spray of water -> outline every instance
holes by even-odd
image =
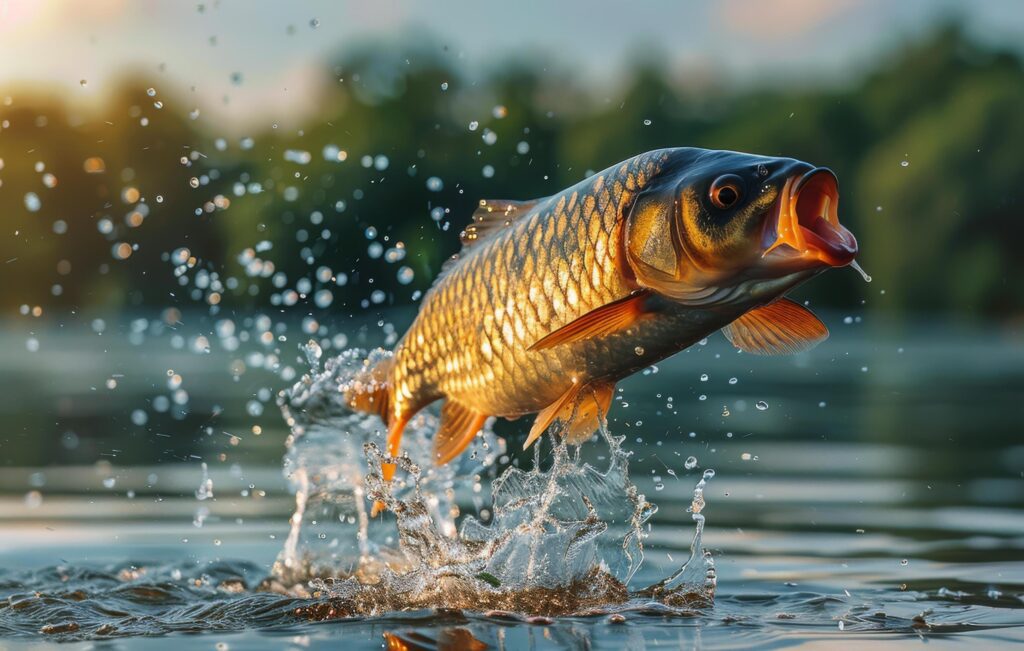
[[[374,381],[368,370],[388,352],[350,350],[326,361],[322,369],[316,347],[305,349],[313,370],[278,398],[291,431],[284,470],[297,495],[290,536],[275,565],[273,588],[322,597],[307,615],[314,618],[375,614],[412,608],[457,608],[555,615],[623,609],[656,601],[676,608],[710,603],[714,592],[714,566],[710,555],[702,547],[704,487],[715,472],[707,470],[695,490],[692,511],[697,526],[688,562],[664,581],[633,593],[628,585],[642,562],[647,523],[656,509],[628,478],[628,454],[605,426],[600,429],[601,444],[608,446],[608,467],[602,471],[591,466],[556,436],[544,452],[536,445],[532,470],[508,467],[492,482],[490,503],[483,501],[484,479],[507,461],[504,442],[487,425],[461,460],[438,468],[429,457],[430,439],[437,426],[437,415],[428,409],[407,426],[404,442],[407,453],[395,458],[384,455],[383,425],[377,417],[353,413],[344,403],[343,393],[355,383]],[[386,516],[371,520],[367,507],[377,499],[387,506]],[[392,462],[400,469],[392,482],[382,480],[381,466]]]

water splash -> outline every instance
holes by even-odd
[[[321,370],[322,349],[314,341],[303,347],[312,370],[277,398],[290,430],[283,471],[296,495],[296,509],[292,516],[290,533],[273,569],[276,577],[287,585],[321,576],[356,576],[368,580],[376,576],[384,563],[400,561],[401,554],[396,554],[397,528],[392,520],[370,523],[366,479],[372,467],[363,447],[368,443],[384,443],[384,425],[378,417],[354,412],[345,405],[344,392],[354,384],[374,382],[370,369],[389,353],[379,349],[369,352],[353,349],[328,359]],[[459,514],[454,488],[479,482],[505,451],[505,443],[486,428],[457,462],[439,467],[430,464],[428,435],[437,430],[437,414],[426,409],[411,420],[404,434],[412,461],[428,469],[417,478],[429,496],[425,501],[426,508],[441,531],[448,536],[456,535],[455,518]],[[402,498],[417,488],[409,478],[398,477],[392,486],[396,498]]]
[[[695,487],[689,511],[695,524],[695,532],[691,542],[689,556],[679,570],[661,581],[641,591],[641,592],[671,605],[684,605],[696,600],[712,601],[717,583],[717,576],[713,557],[710,552],[703,547],[703,533],[705,522],[705,517],[702,512],[706,505],[704,493],[707,484],[715,475],[714,469],[706,469],[701,479]]]
[[[429,408],[412,420],[405,430],[403,456],[395,458],[384,455],[384,424],[375,416],[353,413],[345,403],[343,394],[357,384],[377,381],[370,369],[391,353],[379,349],[369,352],[350,350],[330,359],[320,369],[321,352],[311,345],[305,348],[312,370],[278,399],[291,431],[284,470],[297,495],[290,535],[276,563],[271,588],[323,599],[309,617],[365,615],[417,608],[493,609],[549,615],[611,610],[653,600],[681,608],[710,603],[715,587],[713,559],[701,546],[705,484],[715,473],[708,469],[695,490],[692,509],[697,527],[687,563],[663,582],[631,594],[628,585],[642,562],[647,522],[657,510],[628,478],[628,453],[620,445],[622,439],[601,428],[600,437],[609,450],[607,469],[603,472],[582,461],[578,453],[555,436],[547,454],[535,445],[533,468],[528,471],[509,466],[493,481],[490,505],[482,500],[484,475],[496,473],[496,463],[506,463],[505,444],[487,425],[464,456],[452,464],[436,468],[430,457],[430,440],[437,426],[437,414]],[[387,516],[370,520],[368,506],[375,500],[387,505]],[[392,482],[383,481],[381,466],[392,462],[399,470]],[[457,530],[455,524],[465,506],[472,507]]]

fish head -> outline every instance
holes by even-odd
[[[767,293],[778,293],[823,270],[852,264],[858,251],[855,236],[838,221],[838,180],[832,171],[789,158],[774,158],[734,152],[684,149],[679,151],[636,197],[625,222],[625,257],[638,285],[683,303],[704,304],[742,295],[755,298]]]

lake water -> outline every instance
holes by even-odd
[[[736,354],[718,336],[624,383],[609,423],[630,453],[630,478],[659,511],[651,518],[644,563],[629,585],[640,588],[671,574],[686,557],[694,527],[688,508],[702,471],[717,470],[706,488],[704,544],[714,555],[718,583],[714,603],[672,608],[640,599],[567,617],[531,617],[549,606],[539,599],[534,613],[417,609],[374,616],[338,617],[327,597],[284,595],[262,589],[287,535],[294,501],[280,467],[286,429],[271,400],[259,416],[248,405],[266,386],[278,390],[288,383],[252,371],[232,382],[226,372],[231,357],[217,352],[199,356],[171,347],[164,338],[131,346],[110,327],[106,337],[57,331],[39,333],[39,351],[28,353],[20,334],[3,334],[0,412],[7,424],[0,447],[0,649],[30,649],[61,641],[65,648],[213,648],[222,649],[395,648],[861,648],[868,645],[992,648],[1024,642],[1024,342],[1013,331],[918,324],[898,331],[873,322],[845,324],[841,315],[825,315],[834,335],[816,350],[794,358],[759,358]],[[153,412],[170,368],[181,375],[190,394],[189,413]],[[496,427],[517,451],[527,425],[518,421]],[[215,495],[197,502],[205,462]],[[603,442],[584,447],[584,458],[600,467]],[[464,513],[476,509],[469,494],[456,494]],[[149,414],[143,427],[130,417],[140,407]],[[514,456],[528,466],[531,455]]]

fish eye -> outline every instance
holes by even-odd
[[[736,205],[742,197],[743,191],[743,183],[739,176],[732,174],[726,174],[715,179],[712,184],[709,191],[709,197],[713,205],[719,209],[728,209]]]

